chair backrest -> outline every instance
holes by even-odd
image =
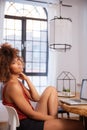
[[[8,112],[8,121],[10,126],[10,130],[15,130],[17,129],[15,128],[20,126],[20,124],[17,112],[16,111],[13,107],[9,106],[7,106],[5,105],[6,108]]]

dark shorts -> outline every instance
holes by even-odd
[[[17,128],[17,130],[43,130],[44,128],[44,121],[31,119],[27,118],[27,119],[20,120],[20,127]]]

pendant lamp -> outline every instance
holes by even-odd
[[[66,6],[62,4],[62,1],[60,1],[60,17],[55,16],[54,18],[50,20],[50,48],[55,50],[60,51],[67,52],[65,51],[70,50],[72,46],[71,47],[72,37],[72,20],[69,18],[63,18],[61,15],[61,6]],[[69,7],[71,7],[70,5]]]

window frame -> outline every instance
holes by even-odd
[[[27,17],[21,17],[17,16],[5,15],[5,18],[10,19],[17,19],[18,21],[18,19],[22,21],[22,30],[23,28],[22,33],[21,43],[23,47],[22,51],[22,55],[25,63],[25,59],[26,47],[25,43],[26,39],[26,21],[29,19],[34,20],[45,21],[49,22],[47,21],[48,17],[47,18],[47,19],[34,18],[30,17],[29,18]],[[47,38],[46,49],[47,47],[46,53],[47,51],[46,56],[46,71],[44,72],[28,72],[26,73],[24,68],[24,73],[25,71],[26,75],[30,76],[28,75],[33,76],[47,76],[48,74],[48,23],[47,25]],[[45,8],[44,9],[46,13],[47,16],[47,12]]]

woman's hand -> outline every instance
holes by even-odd
[[[40,96],[37,91],[35,87],[29,78],[29,77],[24,74],[25,73],[20,73],[19,78],[26,81],[27,84],[29,89],[29,92],[33,101],[39,101],[40,97]]]
[[[28,78],[24,73],[20,73],[19,78],[23,80],[27,80]]]

